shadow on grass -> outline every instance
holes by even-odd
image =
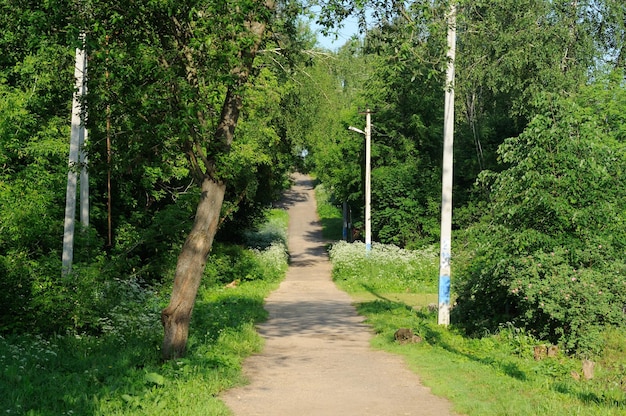
[[[203,334],[203,341],[210,343],[216,342],[222,332],[228,329],[236,329],[245,324],[251,323],[254,324],[265,321],[268,317],[268,313],[263,307],[263,298],[249,297],[232,294],[226,294],[217,301],[206,302],[198,301],[194,309],[191,326],[191,337]]]
[[[431,312],[426,308],[416,310],[405,303],[391,299],[379,293],[373,288],[366,285],[361,286],[377,299],[357,304],[357,309],[360,314],[368,317],[369,322],[378,325],[375,329],[381,333],[392,333],[397,329],[390,326],[393,321],[399,316],[410,316],[414,319],[412,327],[429,344],[440,348],[463,359],[469,360],[493,368],[499,373],[523,382],[531,381],[525,372],[520,368],[518,364],[503,357],[495,357],[493,351],[485,350],[483,354],[474,354],[475,347],[469,346],[465,348],[453,345],[451,337],[463,335],[450,334],[451,331],[436,325],[436,312]],[[549,388],[557,392],[568,396],[582,404],[589,405],[595,405],[605,408],[626,409],[626,401],[621,393],[612,393],[608,391],[589,391],[593,388],[598,389],[602,387],[592,387],[584,384],[569,382],[559,382],[548,377]],[[394,343],[391,337],[387,342]],[[407,348],[412,348],[412,344],[408,344]]]
[[[436,313],[424,308],[416,310],[406,303],[392,300],[382,295],[368,285],[361,285],[378,300],[367,302],[358,305],[359,312],[367,316],[388,313],[392,313],[397,314],[399,310],[405,310],[412,315],[419,319],[420,323],[419,328],[419,333],[429,345],[437,346],[451,353],[470,360],[476,362],[495,368],[510,377],[523,381],[527,380],[526,374],[514,363],[490,357],[479,357],[470,353],[462,351],[445,340],[442,328],[435,326]]]
[[[213,354],[203,353],[217,344],[222,332],[243,332],[243,328],[267,318],[262,296],[239,294],[237,288],[210,301],[198,301],[194,310],[187,357],[177,362],[162,363],[160,359],[160,344],[163,334],[156,312],[149,327],[133,332],[120,330],[120,334],[97,337],[62,336],[48,340],[27,336],[0,337],[0,409],[3,414],[53,415],[68,414],[103,414],[103,408],[129,414],[142,409],[142,400],[165,400],[176,397],[176,386],[194,378],[217,379],[226,384],[221,378],[225,376],[233,377],[231,383],[236,381],[240,370],[241,351],[227,351],[221,344]],[[180,365],[183,361],[188,370],[182,372]],[[211,392],[215,396],[219,391]]]
[[[342,234],[343,222],[343,218],[323,218],[320,220],[322,227],[322,235],[325,240],[337,241],[343,238]]]
[[[554,391],[574,397],[584,403],[600,405],[601,406],[618,408],[626,410],[626,401],[622,398],[618,399],[610,396],[608,392],[597,393],[588,391],[581,391],[578,385],[574,385],[565,383],[556,383],[551,387]]]

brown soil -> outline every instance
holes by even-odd
[[[316,212],[316,205],[311,178],[296,174],[294,187],[286,194],[284,203],[290,216],[289,235],[290,264],[285,281],[266,300],[266,308],[270,314],[268,321],[257,327],[265,341],[263,353],[250,357],[244,364],[244,372],[250,381],[249,385],[227,391],[221,397],[234,414],[240,416],[289,416],[446,415],[452,415],[450,403],[432,394],[429,389],[421,385],[417,375],[408,370],[401,357],[370,349],[371,330],[357,313],[349,296],[336,288],[331,279],[331,269]]]

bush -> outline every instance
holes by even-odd
[[[594,256],[595,262],[589,267],[571,265],[580,263],[573,260],[586,253],[573,253],[569,248],[557,247],[551,252],[538,251],[528,255],[508,255],[496,250],[490,251],[494,258],[487,257],[483,254],[474,258],[455,280],[458,297],[456,306],[453,310],[453,319],[471,333],[480,334],[485,330],[494,331],[501,323],[512,322],[516,326],[526,329],[537,338],[560,344],[568,352],[597,352],[602,346],[602,333],[606,326],[624,326],[624,307],[626,303],[626,282],[623,278],[626,269],[626,265],[620,260]]]
[[[483,173],[481,185],[490,193],[489,210],[479,222],[461,235],[471,249],[466,259],[459,259],[455,288],[458,295],[457,304],[453,311],[455,321],[472,333],[496,329],[499,324],[509,321],[526,329],[536,336],[562,345],[566,351],[584,353],[597,351],[601,346],[600,332],[607,326],[625,326],[626,285],[623,280],[626,268],[622,259],[626,247],[623,230],[626,217],[623,208],[626,204],[626,192],[621,184],[621,177],[626,168],[626,152],[623,145],[610,134],[614,127],[604,125],[603,110],[568,100],[547,101],[546,113],[536,117],[519,137],[507,140],[499,149],[502,161],[510,167],[497,174]]]
[[[215,242],[207,263],[204,275],[209,283],[225,284],[235,281],[239,282],[257,280],[265,280],[272,281],[282,276],[286,270],[287,264],[286,234],[288,219],[287,213],[282,210],[272,210],[267,221],[256,231],[245,232],[246,239],[250,248],[239,245],[226,244]]]

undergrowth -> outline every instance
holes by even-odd
[[[604,347],[600,355],[581,357],[569,356],[558,346],[554,357],[535,357],[535,347],[548,348],[548,344],[527,331],[509,323],[501,324],[496,330],[469,337],[453,326],[446,328],[437,324],[437,310],[427,300],[436,290],[435,282],[438,264],[436,253],[432,249],[423,251],[404,251],[392,246],[374,245],[368,256],[363,244],[339,242],[330,249],[334,281],[357,300],[357,308],[377,334],[372,342],[374,347],[405,356],[408,365],[435,394],[445,397],[453,403],[455,411],[465,415],[507,416],[536,414],[556,416],[583,415],[626,415],[626,335],[622,330],[606,328],[602,335]],[[401,345],[394,341],[394,332],[400,328],[409,328],[421,338],[421,342]],[[582,369],[582,358],[591,359],[595,364],[593,378],[585,379]],[[340,212],[327,207],[320,215],[341,216]],[[416,301],[417,296],[408,297],[407,292],[423,292],[425,301]]]
[[[31,335],[7,335],[0,338],[0,413],[8,415],[227,415],[231,413],[216,396],[222,391],[242,382],[241,365],[243,359],[262,348],[262,340],[253,327],[268,316],[262,305],[264,299],[283,277],[287,267],[285,239],[251,234],[256,241],[270,241],[265,247],[243,248],[217,245],[209,260],[205,277],[199,290],[193,314],[186,357],[164,363],[160,361],[160,346],[163,331],[160,322],[160,310],[166,305],[170,287],[147,288],[133,283],[122,292],[114,310],[103,320],[101,335],[61,334],[47,337]],[[273,212],[268,227],[262,227],[259,234],[271,229],[272,236],[285,234],[287,226],[286,212]],[[227,286],[224,282],[237,282]]]

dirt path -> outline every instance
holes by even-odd
[[[429,390],[421,385],[418,377],[407,369],[401,357],[373,350],[369,346],[371,331],[356,312],[348,295],[336,288],[330,277],[331,269],[321,235],[321,228],[316,213],[316,204],[310,178],[298,174],[294,187],[286,195],[285,203],[290,219],[288,239],[291,261],[285,281],[266,300],[266,307],[270,315],[269,320],[258,327],[266,341],[264,352],[247,359],[243,369],[250,381],[249,385],[225,392],[221,397],[237,416],[342,416],[451,415],[451,407],[448,402],[431,394]]]

